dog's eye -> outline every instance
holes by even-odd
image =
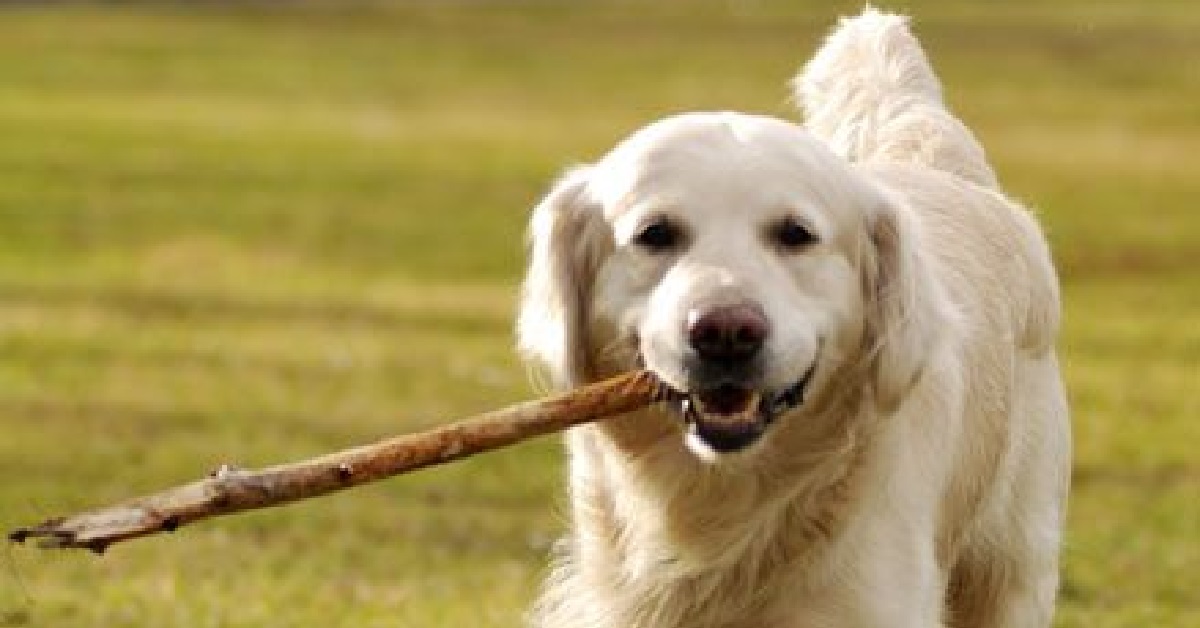
[[[769,236],[775,244],[785,251],[796,251],[807,247],[817,242],[817,237],[810,229],[793,218],[787,217],[774,224],[770,229]]]
[[[656,218],[645,226],[636,235],[633,241],[639,246],[653,252],[666,252],[678,247],[683,237],[681,228],[677,225],[665,218]]]

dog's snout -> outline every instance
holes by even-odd
[[[738,304],[705,309],[694,309],[688,312],[686,330],[689,343],[702,359],[716,361],[737,361],[749,359],[758,353],[769,333],[769,323],[761,308],[751,304]]]

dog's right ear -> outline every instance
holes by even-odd
[[[588,381],[591,370],[588,358],[587,324],[594,276],[601,260],[604,224],[598,206],[587,194],[591,168],[584,167],[567,172],[533,211],[529,227],[530,257],[520,299],[517,321],[518,348],[525,359],[547,370],[555,386],[571,387]]]
[[[957,332],[957,316],[940,284],[930,270],[930,263],[919,241],[919,235],[907,208],[889,198],[877,206],[868,219],[873,262],[867,264],[864,287],[867,306],[867,332],[875,350],[874,377],[876,401],[887,412],[895,410],[920,378],[932,355],[948,336]]]

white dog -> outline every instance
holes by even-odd
[[[839,27],[794,83],[807,113],[807,125],[736,113],[695,113],[666,118],[635,133],[595,164],[569,172],[533,212],[531,260],[520,306],[519,341],[525,356],[546,368],[560,386],[571,386],[639,367],[651,369],[677,392],[674,402],[573,431],[569,436],[573,530],[533,617],[536,625],[555,628],[1045,627],[1053,614],[1069,467],[1070,443],[1065,400],[1053,346],[1060,317],[1056,278],[1045,243],[1032,216],[1001,194],[980,146],[942,102],[939,83],[903,18],[869,10]]]

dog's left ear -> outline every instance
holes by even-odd
[[[909,209],[890,198],[883,198],[867,218],[871,253],[864,265],[864,298],[866,303],[868,348],[874,352],[873,374],[876,402],[885,411],[895,410],[919,380],[932,354],[947,334],[953,333],[954,311],[932,269],[921,243],[921,234]]]
[[[528,266],[518,308],[517,325],[518,348],[527,360],[545,369],[557,387],[571,387],[586,382],[592,370],[588,361],[587,323],[592,292],[592,283],[602,256],[602,218],[597,204],[588,197],[590,169],[585,167],[568,172],[533,210],[529,230],[530,245]]]

